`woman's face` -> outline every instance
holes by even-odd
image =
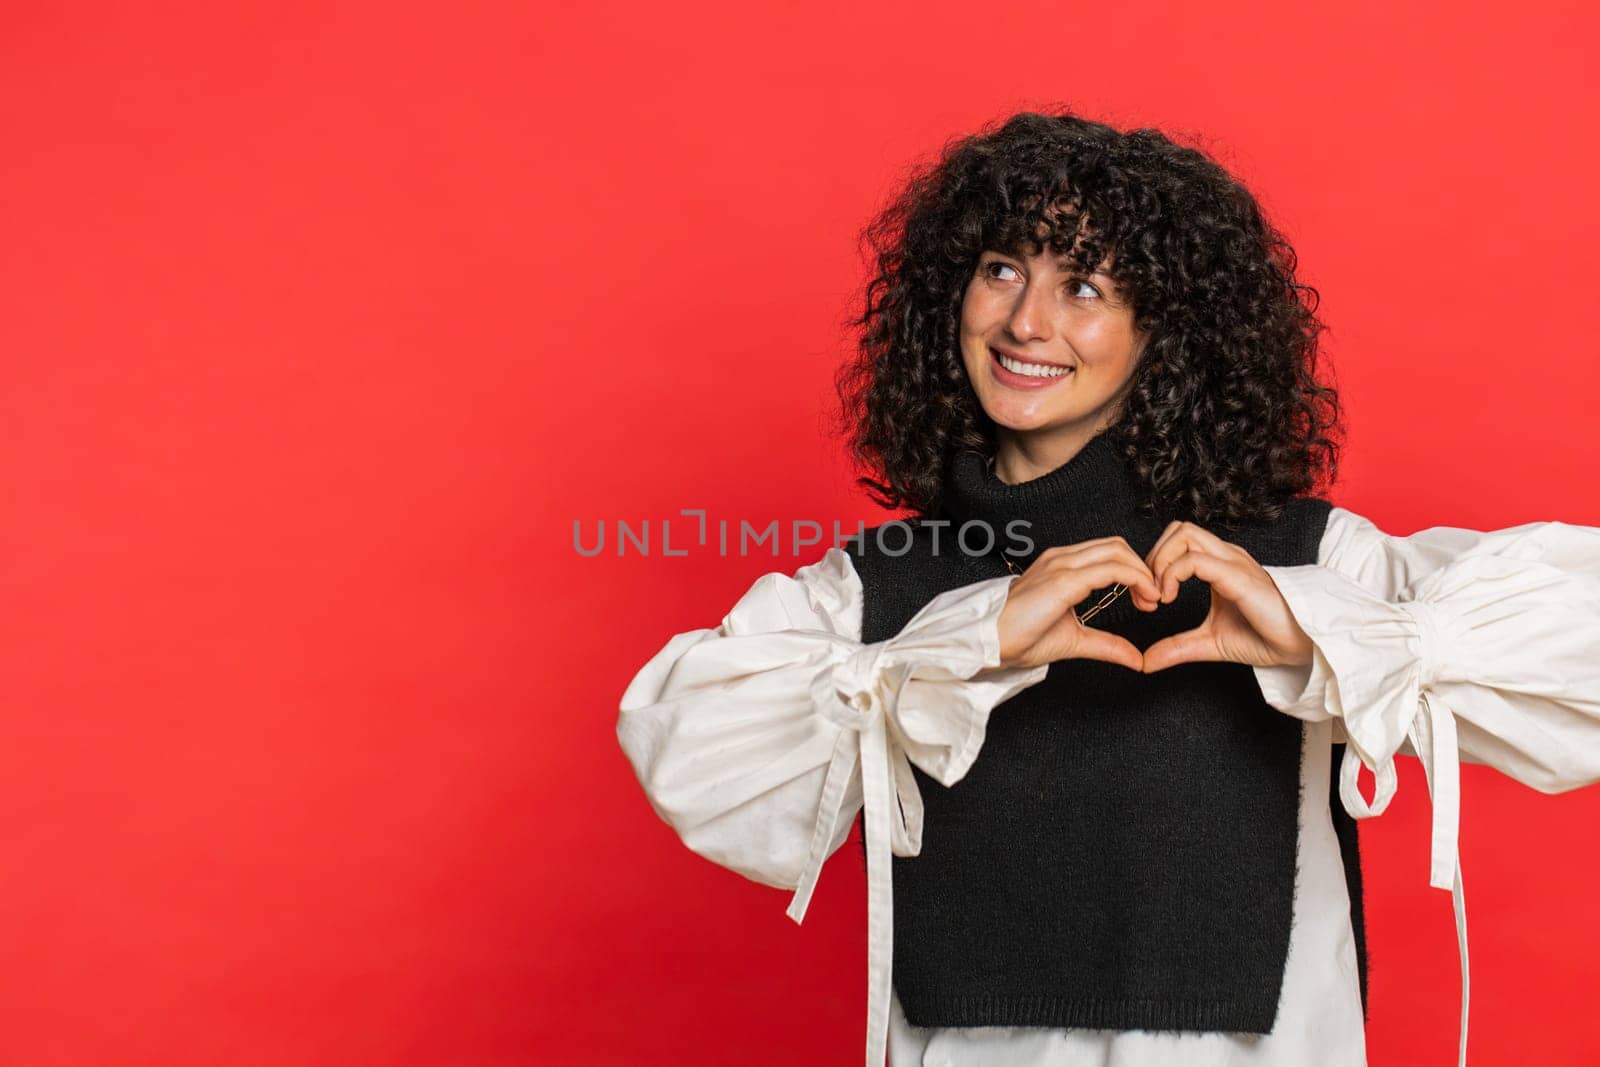
[[[1000,427],[1020,435],[1081,441],[1113,420],[1147,336],[1135,328],[1131,304],[1101,269],[1088,277],[1075,272],[1047,247],[1029,260],[992,251],[982,253],[966,289],[962,306],[960,340],[964,363],[983,410]]]

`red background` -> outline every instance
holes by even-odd
[[[572,521],[663,520],[690,506],[735,519],[883,520],[853,487],[822,422],[861,272],[853,237],[911,158],[1016,107],[1062,101],[1111,122],[1198,131],[1291,235],[1322,304],[1352,430],[1344,475],[1331,496],[1398,534],[1437,524],[1491,528],[1545,518],[1600,525],[1595,359],[1597,86],[1586,64],[1597,17],[1579,3],[1392,5],[974,5],[565,5],[7,5],[0,17],[0,391],[3,469],[0,806],[0,1063],[27,1065],[858,1063],[865,1009],[864,880],[853,842],[827,867],[804,928],[783,916],[788,898],[691,855],[651,812],[615,742],[616,703],[631,674],[676,631],[714,624],[759,574],[816,558],[578,558]],[[1473,1063],[1580,1064],[1600,1057],[1591,993],[1600,981],[1595,827],[1600,789],[1548,797],[1468,766],[1462,843],[1474,966]],[[1372,1063],[1453,1063],[1459,989],[1449,895],[1427,887],[1427,794],[1409,757],[1394,807],[1365,827],[1373,965]]]

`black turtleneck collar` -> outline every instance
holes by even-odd
[[[1016,484],[1005,483],[995,474],[988,455],[972,449],[956,453],[947,472],[942,514],[956,524],[974,520],[986,521],[994,530],[997,545],[1004,547],[1015,542],[1007,534],[1007,524],[1019,518],[1029,523],[1025,533],[1034,543],[1034,555],[1049,547],[1117,534],[1140,541],[1154,520],[1143,516],[1138,508],[1146,493],[1131,466],[1117,451],[1107,431],[1101,430],[1067,461],[1044,475]]]

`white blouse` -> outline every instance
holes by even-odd
[[[1306,723],[1294,920],[1277,1023],[1269,1035],[1012,1027],[918,1028],[907,1023],[892,989],[892,855],[920,854],[923,810],[911,764],[948,787],[962,779],[982,748],[989,713],[1012,695],[1044,678],[1048,667],[1000,668],[998,621],[1014,575],[980,581],[934,596],[892,639],[861,643],[862,587],[846,553],[836,548],[793,574],[763,574],[716,627],[678,633],[638,671],[621,698],[617,737],[653,807],[691,850],[756,882],[796,891],[786,914],[801,922],[824,861],[846,841],[857,811],[865,807],[868,896],[868,1067],[893,1064],[1140,1067],[1181,1062],[1188,1067],[1356,1067],[1366,1059],[1348,892],[1328,806],[1331,743],[1348,742],[1340,773],[1340,800],[1357,819],[1382,813],[1394,793],[1398,752],[1420,757],[1433,803],[1431,885],[1452,891],[1462,966],[1461,1064],[1465,1065],[1468,982],[1465,916],[1456,851],[1460,759],[1482,763],[1549,794],[1600,780],[1600,528],[1541,521],[1487,532],[1438,525],[1404,538],[1388,535],[1362,516],[1334,506],[1314,565],[1265,567],[1314,646],[1310,665],[1253,668],[1265,700]],[[1362,763],[1374,773],[1374,798],[1365,801],[1355,784]]]

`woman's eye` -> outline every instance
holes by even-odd
[[[996,269],[1008,270],[1017,273],[1015,268],[1009,264],[999,261],[990,261],[984,268],[987,275],[992,278],[996,277],[994,273]]]
[[[1068,284],[1074,296],[1093,298],[1101,296],[1099,290],[1093,285],[1081,279],[1074,279]]]

